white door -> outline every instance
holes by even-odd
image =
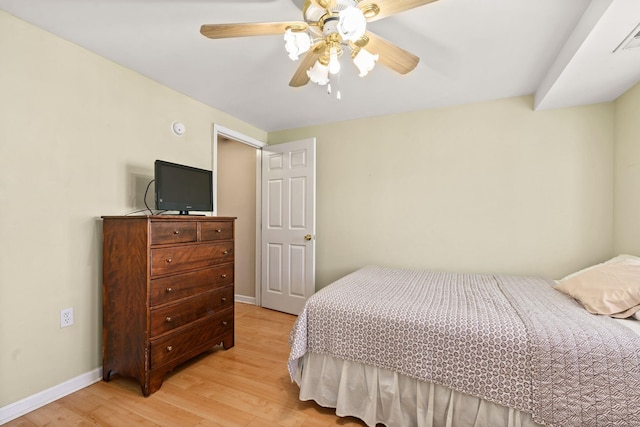
[[[302,309],[306,300],[315,292],[315,138],[264,147],[262,155],[262,228],[261,299],[263,307],[298,315]]]

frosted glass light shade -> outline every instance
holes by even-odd
[[[329,81],[329,69],[327,66],[323,65],[317,60],[314,65],[306,72],[311,81],[319,85],[326,85]]]
[[[366,28],[366,19],[361,10],[356,7],[351,6],[344,9],[339,12],[339,22],[337,25],[337,29],[342,39],[355,42],[365,34]]]
[[[356,65],[360,72],[359,76],[362,77],[366,76],[374,67],[379,57],[379,54],[372,54],[364,49],[360,49],[356,56],[353,59],[354,64]]]
[[[287,52],[290,59],[294,60],[298,60],[300,55],[308,51],[311,45],[311,37],[305,32],[294,32],[287,28],[284,35],[285,44],[285,48]]]

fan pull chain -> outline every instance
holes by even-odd
[[[335,77],[330,76],[329,78],[330,80],[327,85],[327,94],[332,94],[332,87],[331,81],[332,79],[335,83],[336,87],[336,98],[337,100],[341,100],[341,91],[340,86],[341,88],[340,81],[340,73],[336,73]]]

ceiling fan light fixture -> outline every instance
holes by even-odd
[[[343,40],[355,42],[365,34],[366,30],[366,18],[362,11],[356,7],[351,6],[339,12],[339,21],[337,25],[337,29],[340,35]]]
[[[305,32],[295,32],[288,28],[287,28],[284,35],[285,44],[285,48],[288,54],[289,58],[294,61],[298,60],[300,55],[306,52],[310,49],[312,42],[311,36]]]
[[[307,69],[307,74],[310,80],[314,83],[320,85],[326,85],[329,81],[329,66],[323,65],[320,61],[316,61],[312,67],[308,71]]]
[[[380,55],[382,65],[400,74],[406,74],[414,69],[420,60],[417,56],[367,30],[367,22],[382,19],[435,1],[437,0],[293,0],[303,2],[302,9],[303,21],[285,21],[224,24],[205,24],[200,27],[200,34],[211,39],[223,39],[235,37],[278,35],[284,35],[285,49],[292,60],[302,59],[289,83],[291,87],[301,87],[311,81],[319,85],[326,85],[329,92],[331,85],[340,85],[341,58],[348,46],[353,61],[361,77],[367,75],[374,67]]]
[[[361,48],[356,51],[354,51],[353,60],[354,63],[360,72],[359,76],[362,77],[366,76],[374,67],[376,63],[379,58],[379,54],[372,54],[365,49]]]

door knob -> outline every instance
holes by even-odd
[[[304,239],[308,241],[312,240],[312,235],[310,234],[306,234],[308,235],[305,235]]]

